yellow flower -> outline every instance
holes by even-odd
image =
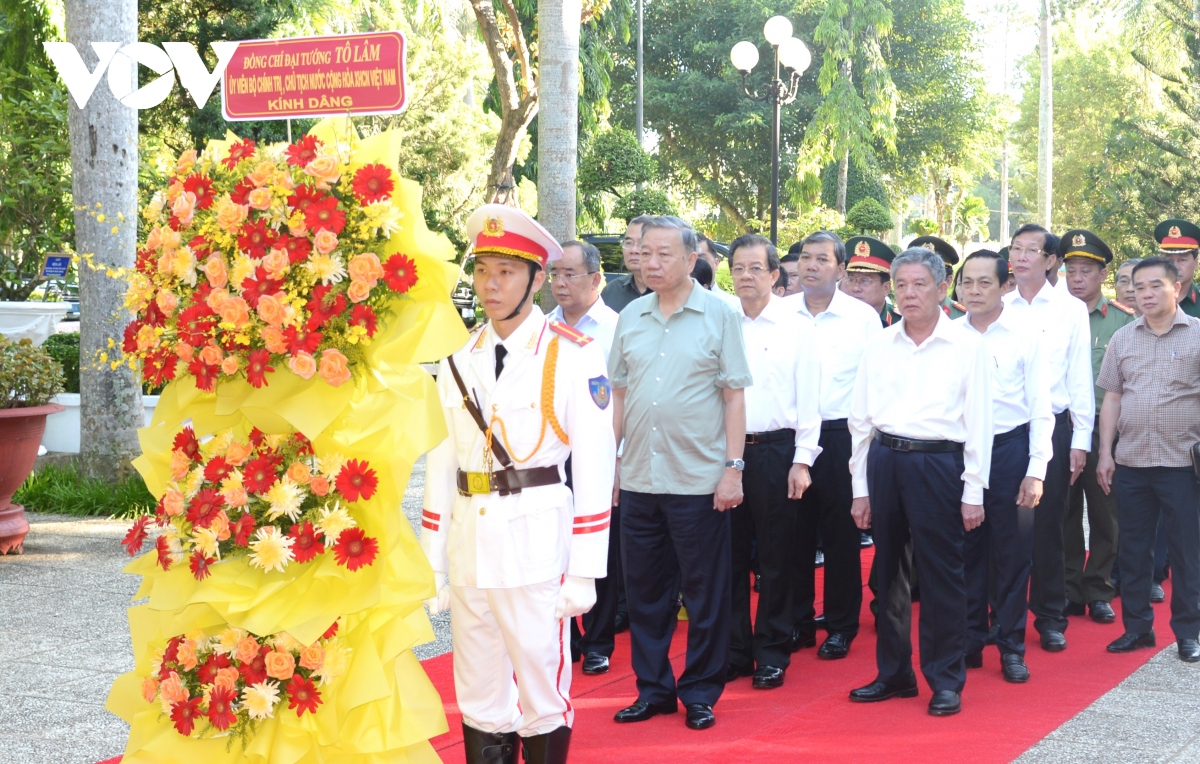
[[[165,196],[162,191],[158,191],[154,195],[151,200],[143,210],[143,218],[146,222],[151,223],[158,222],[162,216],[166,200]]]
[[[222,631],[216,638],[213,647],[214,651],[221,654],[231,655],[235,652],[238,642],[248,634],[240,628],[230,627]]]
[[[200,489],[204,481],[203,467],[198,466],[191,471],[186,479],[181,484],[180,488],[185,498],[190,499],[194,497]]]
[[[130,276],[124,300],[125,307],[134,312],[139,312],[148,304],[154,292],[154,286],[148,277],[140,273],[135,273]]]
[[[229,280],[232,287],[240,293],[242,284],[245,279],[254,274],[255,269],[258,264],[256,260],[239,255],[235,258],[229,274]]]
[[[325,544],[328,547],[333,545],[343,530],[354,527],[356,523],[343,506],[338,502],[331,506],[326,506],[321,512],[317,526],[324,536]]]
[[[219,559],[219,541],[217,537],[217,531],[210,527],[195,529],[193,533],[193,541],[195,548],[199,550],[207,557]]]
[[[381,231],[385,239],[401,229],[400,221],[403,217],[403,213],[393,204],[389,201],[380,201],[369,205],[365,208],[366,216],[366,221],[365,225],[369,226],[373,236]]]
[[[286,515],[291,520],[295,521],[300,512],[300,507],[306,495],[304,489],[286,476],[281,480],[277,481],[262,497],[271,504],[267,514],[269,520],[273,521],[282,515]]]
[[[343,259],[339,254],[335,253],[326,254],[314,253],[303,266],[312,273],[325,285],[332,283],[340,283],[346,276],[346,271]]]
[[[347,456],[337,453],[330,453],[318,458],[316,468],[318,472],[332,479],[340,472],[348,460]]]
[[[294,557],[292,550],[293,539],[281,534],[278,528],[274,526],[260,527],[256,532],[255,539],[250,545],[251,552],[249,565],[260,568],[265,572],[276,570],[282,572],[286,566]]]
[[[183,245],[175,254],[171,261],[173,275],[189,286],[193,287],[197,284],[196,259],[190,247]]]
[[[201,444],[201,452],[205,456],[205,462],[216,456],[223,456],[226,452],[233,439],[233,434],[232,430],[225,430],[219,435],[213,437],[206,442]]]
[[[266,681],[244,688],[242,695],[242,702],[251,719],[265,719],[274,717],[274,709],[279,700],[279,683],[274,681]]]
[[[274,638],[274,646],[277,650],[289,652],[297,652],[305,646],[297,640],[291,635],[285,631],[277,634]]]
[[[339,642],[335,641],[325,646],[324,659],[320,668],[313,672],[314,676],[318,677],[320,684],[324,685],[346,673],[353,649],[344,646]]]

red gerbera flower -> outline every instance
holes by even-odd
[[[402,254],[394,254],[383,263],[384,279],[389,288],[400,294],[407,292],[416,282],[418,278],[415,263],[409,258]]]
[[[237,716],[231,707],[237,696],[236,690],[223,686],[213,687],[209,697],[208,720],[213,727],[219,730],[226,730],[237,721]]]
[[[175,379],[178,360],[170,348],[161,348],[148,354],[144,361],[143,368],[143,375],[146,381],[155,387]]]
[[[210,460],[204,469],[204,476],[207,481],[214,483],[219,483],[232,472],[232,466],[226,461],[224,457],[217,456]]]
[[[136,352],[138,348],[137,335],[140,330],[142,325],[139,321],[136,320],[129,323],[126,327],[123,334],[122,348],[123,352],[130,354]]]
[[[282,248],[287,251],[290,263],[295,264],[304,261],[311,253],[312,245],[307,237],[302,237],[280,236],[276,243],[276,247]]]
[[[230,198],[235,204],[244,205],[248,203],[248,194],[256,188],[253,183],[248,180],[244,179],[237,183],[230,193]]]
[[[260,258],[266,255],[267,250],[272,247],[277,236],[276,232],[268,227],[264,218],[253,221],[247,221],[243,225],[241,234],[238,238],[238,248],[252,258]]]
[[[248,358],[247,372],[247,380],[254,388],[260,388],[267,384],[265,378],[266,374],[276,370],[269,365],[270,353],[262,347],[251,351]]]
[[[248,513],[243,513],[232,527],[233,538],[236,545],[246,547],[249,543],[250,539],[256,528],[256,524],[252,515]]]
[[[312,296],[306,306],[310,312],[310,316],[306,323],[306,327],[311,331],[319,328],[335,316],[342,314],[346,310],[347,304],[345,296],[340,292],[332,293],[332,286],[326,285],[319,285],[313,289]]]
[[[147,537],[146,528],[150,519],[150,515],[143,515],[136,520],[127,533],[121,542],[131,557],[135,556],[142,548]]]
[[[270,647],[264,645],[260,647],[259,653],[250,662],[241,664],[238,669],[244,683],[247,686],[267,681],[267,676],[265,666],[265,656],[271,651]]]
[[[327,229],[338,235],[344,230],[346,218],[345,212],[338,208],[336,197],[328,196],[321,200],[310,203],[304,212],[306,226],[315,234],[318,230]]]
[[[202,346],[206,342],[217,323],[217,318],[211,309],[205,303],[195,303],[180,312],[178,316],[177,325],[180,340],[189,345],[196,347]]]
[[[169,640],[165,649],[163,660],[164,663],[172,662],[177,662],[178,658],[177,651],[182,642],[182,637],[176,636]],[[160,672],[164,678],[169,674]]]
[[[155,546],[157,554],[157,562],[164,571],[169,570],[173,562],[170,554],[167,537],[160,535],[156,540]]]
[[[186,515],[188,521],[198,528],[207,528],[214,520],[224,504],[223,496],[216,490],[211,488],[207,488],[199,491],[189,503]]]
[[[202,684],[209,684],[213,682],[219,669],[226,668],[231,665],[231,660],[227,654],[213,652],[199,667],[197,673],[198,678]]]
[[[361,528],[355,527],[342,530],[333,548],[337,564],[346,567],[351,572],[373,563],[378,551],[378,543],[376,539],[365,535]]]
[[[256,427],[253,427],[249,435],[250,442],[256,449],[262,446],[266,437],[264,433]]]
[[[196,717],[201,716],[200,706],[202,698],[198,697],[172,703],[170,715],[175,728],[181,735],[189,736],[194,729]]]
[[[296,563],[302,563],[308,562],[324,552],[324,546],[320,539],[322,534],[319,530],[315,529],[311,522],[305,521],[302,525],[298,524],[292,525],[287,535],[293,539],[292,550]]]
[[[188,246],[192,249],[193,253],[198,261],[206,258],[211,252],[210,244],[206,237],[202,235],[197,235],[190,241]]]
[[[373,337],[377,330],[377,318],[375,313],[371,307],[362,303],[358,303],[351,309],[348,321],[350,326],[360,326],[366,329],[368,337]]]
[[[311,135],[306,135],[296,142],[288,146],[285,151],[287,158],[288,164],[300,167],[304,167],[315,158],[317,152],[317,148],[320,144],[316,137]]]
[[[195,579],[202,580],[211,575],[209,568],[216,560],[206,556],[198,550],[195,550],[190,557],[190,561],[189,566]]]
[[[325,640],[333,638],[338,633],[339,627],[339,621],[335,620],[332,624],[323,634],[321,638]]]
[[[290,682],[285,686],[289,700],[289,709],[295,709],[298,717],[302,716],[305,711],[315,714],[317,707],[322,703],[320,693],[310,679],[306,679],[298,673],[294,673]]]
[[[158,305],[156,300],[151,300],[146,306],[142,313],[144,323],[151,326],[163,326],[166,322],[166,316]]]
[[[183,185],[185,192],[190,192],[196,195],[196,208],[201,209],[208,209],[213,203],[213,196],[212,192],[213,184],[212,180],[199,174],[193,174],[184,179]]]
[[[219,370],[217,366],[203,363],[199,356],[195,356],[187,367],[194,377],[196,386],[200,390],[204,392],[214,392]]]
[[[390,169],[381,164],[372,164],[360,168],[355,174],[353,182],[353,190],[355,194],[363,204],[367,204],[378,201],[389,196],[393,190],[395,186]]]
[[[167,223],[170,228],[175,231],[180,231],[183,227],[182,221],[178,218],[172,213],[168,219]]]
[[[323,339],[323,335],[318,332],[310,331],[305,328],[297,327],[289,327],[283,331],[283,340],[287,344],[290,354],[294,356],[302,351],[312,354],[316,351]]]
[[[363,500],[368,500],[374,495],[378,482],[375,471],[369,467],[367,462],[352,459],[347,462],[339,472],[335,481],[336,490],[349,502],[356,502],[361,495]]]
[[[283,285],[283,280],[271,279],[265,268],[260,267],[255,270],[254,276],[245,278],[242,283],[242,296],[251,307],[257,308],[259,300],[263,295],[272,295],[278,293]]]
[[[243,471],[243,482],[245,486],[251,493],[260,494],[267,492],[276,481],[277,477],[276,472],[277,467],[281,462],[281,457],[274,455],[261,455],[247,463]]]
[[[308,184],[303,184],[296,187],[293,193],[288,199],[288,204],[292,209],[305,213],[309,205],[320,201],[325,198],[325,193]]]
[[[310,455],[314,453],[311,442],[303,433],[297,432],[293,436],[297,447],[299,455]]]
[[[252,157],[254,153],[255,142],[248,138],[231,146],[227,157],[222,160],[222,165],[231,170],[235,168],[240,161]]]
[[[175,437],[173,441],[173,450],[182,451],[187,458],[191,461],[196,461],[200,451],[199,443],[191,426],[185,426]]]
[[[140,249],[136,251],[135,270],[146,275],[151,275],[156,267],[156,261],[151,250]]]

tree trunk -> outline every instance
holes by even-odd
[[[839,170],[836,203],[837,211],[844,215],[847,213],[848,172],[849,166],[849,150],[846,148],[839,160]],[[848,58],[842,60],[839,65],[841,76],[850,84],[852,80],[852,61]]]
[[[1042,217],[1042,225],[1050,229],[1052,224],[1053,176],[1053,107],[1052,84],[1053,71],[1052,24],[1050,12],[1050,0],[1041,0],[1041,32],[1040,45],[1041,74],[1039,104],[1038,161],[1038,211]]]
[[[576,180],[578,131],[579,51],[581,0],[540,0],[538,7],[539,50],[538,105],[538,220],[553,235],[561,241],[575,238],[576,208]]]
[[[526,101],[521,101],[516,109],[506,112],[503,116],[497,138],[488,179],[488,187],[494,196],[501,189],[507,176],[508,180],[512,180],[511,171],[516,161],[520,146],[526,134],[528,126],[537,112],[537,98],[531,98]]]
[[[1009,219],[1009,168],[1008,145],[1008,136],[1006,131],[1003,141],[1001,159],[1001,177],[999,223],[999,242],[1003,245],[1009,241],[1010,224]]]
[[[82,111],[71,99],[69,119],[77,252],[92,257],[96,270],[83,263],[79,269],[81,311],[80,334],[81,445],[80,466],[86,476],[110,480],[130,472],[130,460],[140,453],[136,430],[143,426],[144,415],[139,380],[128,366],[111,367],[110,341],[120,345],[124,329],[133,317],[123,308],[124,282],[106,275],[106,268],[134,266],[137,230],[138,112],[120,103],[102,81]],[[90,70],[97,64],[91,41],[135,42],[137,37],[137,3],[133,0],[65,0],[66,37],[80,53]],[[110,362],[100,360],[108,353]]]

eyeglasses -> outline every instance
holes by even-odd
[[[598,273],[599,271],[574,274],[553,271],[549,273],[549,278],[552,282],[555,281],[568,280],[568,282]]]
[[[881,283],[881,280],[879,276],[847,276],[843,278],[848,285],[857,287],[864,286],[868,286]]]
[[[756,278],[758,278],[770,272],[768,270],[759,265],[755,265],[748,268],[739,265],[731,268],[730,271],[733,276],[740,276],[747,273]]]
[[[1042,248],[1029,248],[1017,246],[1010,246],[1010,254],[1025,254],[1038,255],[1043,253]]]

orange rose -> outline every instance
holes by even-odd
[[[347,290],[347,297],[354,303],[359,303],[367,299],[370,295],[370,293],[376,284],[374,281],[370,282],[358,281],[356,280],[351,282]]]
[[[190,462],[187,456],[180,451],[173,451],[170,463],[170,471],[173,479],[177,480],[181,480],[187,475],[190,470]]]
[[[183,227],[187,227],[191,225],[195,211],[196,197],[193,192],[184,192],[177,197],[172,204],[172,214],[179,220]]]
[[[218,203],[217,208],[217,223],[220,228],[228,233],[238,233],[248,214],[249,207],[245,205],[238,205],[231,200],[228,195],[224,195]]]
[[[260,333],[266,348],[270,353],[277,354],[281,354],[287,352],[287,346],[284,340],[283,332],[278,328],[274,326],[267,326],[262,329]]]
[[[230,292],[223,288],[218,288],[210,291],[205,300],[207,306],[212,310],[219,313],[221,306],[231,298]]]
[[[186,363],[190,363],[193,357],[194,351],[193,347],[183,342],[177,342],[174,349],[179,359]]]
[[[164,510],[168,516],[177,516],[183,513],[184,509],[184,498],[180,492],[173,490],[169,490],[164,494],[163,501]]]
[[[238,669],[231,667],[226,667],[217,670],[213,683],[214,687],[224,687],[228,689],[235,689],[239,674]]]
[[[227,504],[233,507],[240,507],[245,506],[248,502],[248,496],[244,487],[239,486],[230,489],[222,494]]]
[[[274,163],[269,161],[259,162],[254,171],[253,171],[246,176],[257,188],[269,184],[276,174],[276,169]]]
[[[227,462],[233,466],[241,466],[249,457],[252,452],[251,445],[237,441],[233,441],[226,450],[225,458]]]
[[[159,684],[158,680],[151,676],[146,676],[142,683],[142,696],[147,703],[152,703],[157,696]]]
[[[287,251],[281,248],[276,248],[271,250],[268,254],[262,261],[262,265],[269,275],[274,279],[279,279],[284,275],[290,266],[290,262]]]
[[[332,231],[327,228],[323,228],[314,236],[314,246],[320,254],[328,254],[334,250],[338,245],[338,238]]]
[[[212,366],[220,366],[224,359],[224,355],[220,348],[213,345],[206,345],[200,352],[200,359],[202,363]]]
[[[190,174],[198,158],[197,152],[195,148],[189,149],[182,153],[177,161],[176,168],[176,174],[181,175],[185,175]]]
[[[304,647],[300,652],[300,667],[314,671],[322,668],[324,653],[322,648],[315,644],[308,647]]]
[[[312,492],[319,497],[327,495],[330,489],[330,484],[327,478],[320,476],[314,476],[311,480],[309,487]]]
[[[239,329],[245,326],[250,320],[248,303],[241,297],[227,299],[220,307],[218,311],[222,321],[232,323],[235,327]]]
[[[217,254],[212,254],[205,262],[203,269],[206,276],[211,286],[218,289],[226,286],[228,282],[228,276],[226,266],[222,257]]]
[[[183,667],[187,671],[191,671],[198,663],[198,658],[195,649],[195,644],[190,640],[185,640],[178,646],[177,653],[177,660]]]
[[[259,643],[251,636],[247,636],[238,641],[235,648],[235,656],[238,661],[242,663],[251,663],[259,653]]]
[[[311,471],[307,464],[298,461],[292,463],[289,467],[286,474],[292,481],[300,485],[307,485],[312,479]]]
[[[338,170],[336,157],[324,154],[317,156],[305,166],[303,172],[316,180],[316,187],[323,190],[327,190],[340,179],[340,171]]]
[[[178,180],[174,180],[169,185],[166,194],[167,201],[172,203],[180,197],[184,192],[184,184]]]
[[[226,541],[230,536],[230,530],[229,519],[224,509],[221,509],[215,516],[210,526],[216,535],[218,541]]]
[[[258,316],[271,326],[280,327],[287,317],[287,312],[285,307],[277,295],[264,295],[259,298],[257,309]]]
[[[183,687],[182,682],[176,672],[172,671],[169,676],[161,681],[159,689],[164,699],[171,703],[186,701],[189,697],[187,690]]]
[[[339,351],[331,347],[322,352],[319,371],[321,378],[334,387],[340,386],[351,378],[347,358]]]
[[[363,253],[352,258],[347,267],[347,271],[352,280],[370,282],[376,281],[385,275],[381,264],[377,256],[373,253]]]
[[[238,372],[239,366],[239,361],[237,357],[233,355],[229,355],[221,362],[221,371],[226,375],[232,376]]]
[[[179,247],[181,243],[181,234],[173,229],[163,227],[161,235],[161,241],[162,247],[165,252],[169,251],[173,251]]]
[[[155,250],[161,248],[161,227],[154,227],[147,236],[146,245],[146,249],[151,250]]]
[[[302,216],[294,222],[289,220],[288,226],[290,235],[294,237],[299,237],[307,234],[307,226],[304,218]]]
[[[270,189],[266,188],[255,188],[247,197],[248,204],[251,208],[259,210],[266,210],[270,208],[272,201],[272,197]]]
[[[266,654],[264,662],[266,672],[269,677],[285,681],[290,680],[295,671],[296,663],[292,653],[283,651],[273,650]]]
[[[310,379],[317,371],[317,365],[313,356],[306,352],[302,351],[288,360],[288,366],[291,371],[305,380]]]
[[[167,315],[172,315],[178,307],[178,298],[174,293],[163,290],[156,295],[155,301],[160,309]]]

